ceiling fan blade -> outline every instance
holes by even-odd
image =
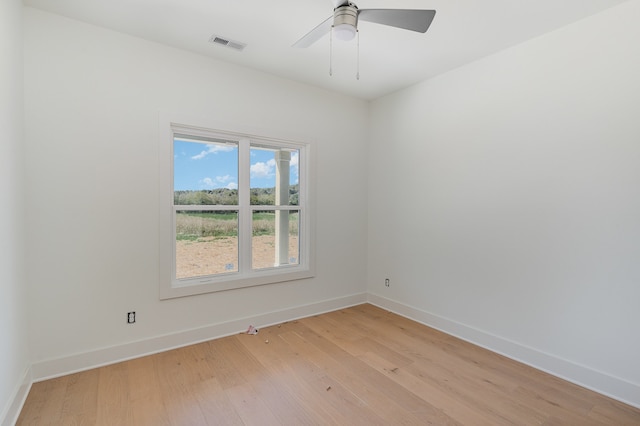
[[[327,19],[305,35],[295,43],[291,46],[298,48],[304,48],[308,47],[320,39],[321,37],[330,32],[333,22],[333,15]]]
[[[366,21],[414,31],[423,33],[426,32],[435,16],[436,10],[392,9],[359,9],[358,20]]]

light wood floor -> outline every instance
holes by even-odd
[[[394,425],[398,424],[533,425],[640,425],[640,411],[378,308],[367,304],[262,329],[257,335],[241,334],[34,384],[18,421],[17,425],[250,425]]]

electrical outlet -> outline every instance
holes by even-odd
[[[390,280],[391,279],[387,278],[385,280],[385,285],[386,287],[390,287]]]
[[[127,317],[127,322],[128,324],[132,324],[136,322],[135,315],[136,317],[136,312],[134,311],[132,312],[128,312]]]

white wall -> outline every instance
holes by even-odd
[[[640,406],[640,342],[638,338],[640,287],[640,32],[640,0],[630,2],[372,103],[372,144],[370,152],[368,289],[372,301],[407,313],[439,327]],[[384,287],[384,277],[391,278],[391,287]]]
[[[11,423],[17,407],[12,404],[19,394],[29,363],[27,344],[27,313],[26,282],[24,277],[23,246],[24,235],[23,218],[24,161],[23,152],[23,92],[22,37],[22,5],[20,0],[0,1],[0,196],[2,200],[0,204],[0,424]]]
[[[98,361],[73,356],[133,342],[233,321],[246,327],[245,318],[332,301],[364,300],[366,287],[366,160],[363,155],[368,109],[367,103],[332,93],[32,9],[25,8],[25,74],[28,234],[30,304],[33,313],[30,335],[36,377],[59,373],[67,367],[47,361],[70,358],[69,370]],[[294,134],[315,145],[317,172],[317,276],[313,279],[162,301],[158,297],[158,116],[161,111],[212,117],[218,122],[252,127],[265,134]],[[126,325],[126,311],[137,311],[137,324]],[[145,348],[138,346],[122,351],[123,357]]]

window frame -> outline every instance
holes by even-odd
[[[224,130],[219,126],[205,123],[191,119],[173,119],[160,115],[159,160],[160,165],[159,182],[160,189],[159,248],[160,296],[161,300],[310,278],[315,275],[315,252],[313,242],[315,238],[313,190],[313,161],[312,144],[289,138],[259,135],[236,126],[234,131]],[[238,206],[211,205],[192,207],[185,205],[174,205],[174,135],[230,140],[238,143]],[[238,210],[238,272],[180,279],[176,279],[176,235],[175,210]],[[250,150],[252,144],[298,150],[299,154],[299,200],[296,206],[259,206],[250,204]],[[252,215],[255,210],[266,210],[298,210],[299,230],[299,264],[253,270],[251,265],[252,235]]]

